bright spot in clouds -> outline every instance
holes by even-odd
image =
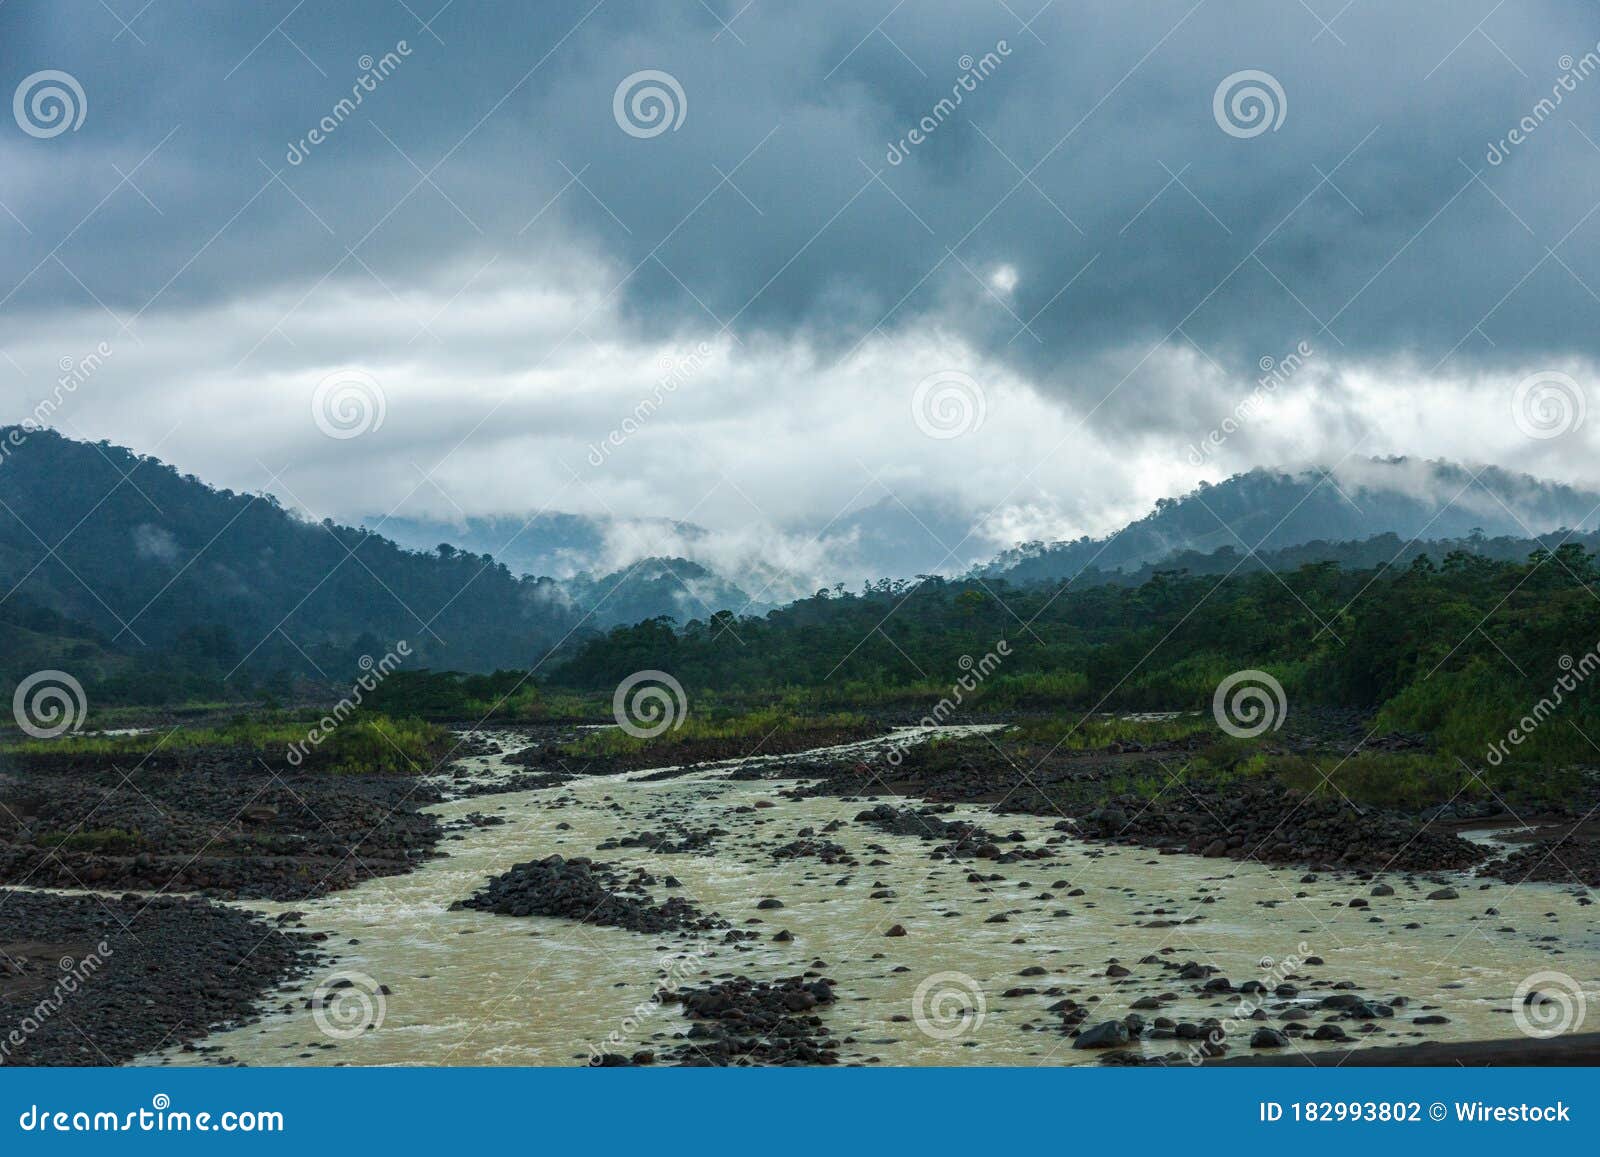
[[[1003,264],[994,269],[989,278],[989,285],[996,291],[1007,296],[1014,291],[1017,286],[1019,280],[1017,271],[1013,265]]]

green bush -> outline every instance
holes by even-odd
[[[214,727],[180,727],[128,735],[66,735],[55,739],[15,742],[3,749],[18,754],[140,759],[155,752],[241,749],[256,753],[271,766],[287,761],[293,766],[340,772],[370,771],[391,774],[433,770],[433,762],[446,748],[450,738],[445,728],[418,720],[397,720],[360,710],[342,721],[331,716],[316,721],[280,713],[238,718]],[[310,742],[314,733],[324,736],[319,743]],[[301,755],[298,764],[290,755],[291,751]],[[324,721],[335,725],[324,730]]]
[[[38,842],[42,846],[59,848],[63,850],[113,855],[127,855],[137,853],[145,844],[143,835],[137,830],[130,831],[118,828],[105,828],[70,832],[49,832],[40,836]]]

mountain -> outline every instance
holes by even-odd
[[[552,576],[579,613],[593,612],[593,625],[604,627],[668,614],[684,623],[725,609],[740,613],[765,613],[776,599],[769,592],[765,601],[755,601],[747,591],[788,585],[770,582],[772,571],[761,567],[742,566],[736,583],[702,560],[678,553],[708,543],[712,534],[701,526],[666,519],[598,517],[559,512],[541,512],[525,519],[513,516],[468,517],[455,522],[392,516],[368,521],[401,544],[418,550],[436,550],[442,545],[495,557],[516,574]]]
[[[1129,571],[1166,563],[1182,552],[1200,556],[1231,548],[1239,553],[1279,551],[1311,542],[1351,543],[1391,534],[1402,540],[1468,540],[1482,535],[1524,541],[1559,528],[1590,532],[1600,526],[1600,494],[1492,467],[1474,468],[1443,462],[1391,457],[1343,465],[1336,472],[1257,469],[1196,490],[1180,498],[1159,500],[1153,513],[1104,538],[1019,545],[973,573],[1020,583],[1060,581],[1088,570]]]
[[[491,554],[515,573],[545,575],[565,579],[618,569],[644,559],[666,559],[704,569],[732,588],[756,592],[764,607],[813,594],[816,587],[842,581],[849,586],[885,575],[908,577],[918,573],[959,571],[983,560],[992,548],[990,540],[977,534],[970,514],[935,504],[908,505],[890,495],[834,519],[822,527],[791,530],[790,537],[805,548],[788,558],[776,547],[785,536],[778,531],[718,533],[692,523],[658,518],[633,519],[546,511],[529,516],[466,517],[453,521],[391,515],[363,522],[410,549],[430,551],[442,543],[471,552]]]
[[[992,546],[978,531],[971,514],[952,507],[932,504],[909,505],[897,497],[889,496],[840,518],[828,528],[828,537],[836,542],[835,553],[857,578],[909,577],[922,573],[945,573],[965,569],[981,559]]]
[[[1176,498],[1160,499],[1151,514],[1104,538],[1022,543],[985,563],[993,533],[957,507],[905,502],[891,494],[836,518],[815,533],[794,532],[806,550],[776,531],[731,536],[684,522],[546,513],[531,517],[469,518],[456,523],[390,517],[376,524],[403,544],[426,550],[443,541],[474,552],[491,553],[515,572],[549,574],[574,582],[604,622],[625,622],[613,608],[631,604],[617,596],[599,604],[599,592],[621,565],[660,557],[679,573],[677,582],[654,566],[647,581],[662,597],[637,604],[684,620],[698,604],[736,611],[750,601],[734,592],[751,592],[757,601],[744,613],[760,613],[842,580],[852,590],[865,578],[964,573],[1021,583],[1058,581],[1092,569],[1115,575],[1171,565],[1180,553],[1194,561],[1228,551],[1269,553],[1312,543],[1324,544],[1318,558],[1377,557],[1382,544],[1354,554],[1347,547],[1386,535],[1429,542],[1464,543],[1476,533],[1523,544],[1555,528],[1590,530],[1600,524],[1600,494],[1500,469],[1405,458],[1345,462],[1335,470],[1258,468]],[[713,580],[727,588],[722,594],[705,594]]]
[[[337,684],[405,642],[407,667],[477,671],[530,668],[615,626],[666,616],[680,622],[765,614],[779,597],[760,586],[735,584],[701,560],[672,553],[555,577],[521,575],[490,553],[446,544],[414,551],[370,530],[306,520],[267,495],[222,491],[129,449],[15,427],[0,429],[0,683],[7,686],[41,668],[63,669],[95,687],[101,701],[153,701],[282,692],[305,678]],[[1159,504],[1154,512],[1107,539],[1019,546],[978,573],[1020,584],[1089,574],[1123,584],[1168,568],[1222,574],[1237,568],[1291,569],[1312,561],[1371,567],[1423,553],[1439,559],[1453,549],[1514,561],[1541,544],[1532,534],[1563,526],[1588,532],[1580,541],[1594,544],[1600,496],[1497,469],[1475,471],[1444,463],[1391,459],[1344,468],[1331,480],[1317,472],[1253,471]],[[913,570],[955,544],[957,526],[881,504],[859,513],[841,530],[849,543],[886,552]],[[555,516],[538,529],[545,556],[592,547],[595,529],[574,516]],[[506,525],[481,522],[463,542],[484,546]]]
[[[702,526],[665,519],[626,520],[558,512],[541,512],[525,518],[514,516],[467,517],[454,521],[392,516],[365,519],[362,523],[412,550],[432,551],[441,543],[476,554],[490,554],[516,574],[569,578],[607,566],[608,560],[630,562],[642,557],[676,556],[681,543],[703,540],[708,533]]]
[[[718,611],[730,611],[737,615],[761,614],[770,609],[770,605],[754,603],[745,591],[702,566],[685,558],[643,558],[623,570],[596,577],[580,574],[557,584],[577,611],[598,628],[635,623],[666,614],[684,624],[695,619],[708,620]]]
[[[270,495],[218,490],[159,461],[114,445],[73,441],[52,431],[0,427],[0,673],[14,679],[48,665],[133,693],[150,702],[151,681],[169,698],[286,688],[296,676],[343,682],[365,655],[375,661],[405,642],[410,667],[474,670],[530,668],[557,646],[617,623],[669,614],[683,621],[748,607],[745,593],[682,558],[645,560],[601,577],[582,575],[566,581],[517,574],[489,554],[454,549],[414,552],[370,531],[299,517]]]

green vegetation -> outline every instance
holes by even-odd
[[[1220,785],[1269,775],[1287,787],[1310,793],[1335,792],[1356,804],[1416,810],[1451,800],[1498,800],[1536,807],[1577,797],[1585,769],[1578,765],[1551,766],[1523,760],[1498,766],[1475,765],[1445,750],[1364,750],[1352,755],[1338,747],[1317,756],[1285,753],[1274,731],[1248,740],[1225,735],[1207,713],[1166,720],[1082,719],[1073,715],[1034,721],[1009,729],[1000,741],[1015,746],[1020,763],[1057,751],[1103,750],[1115,743],[1134,751],[1176,743],[1155,765],[1133,762],[1125,772],[1106,775],[1095,790],[1154,797],[1178,783],[1203,782]]]
[[[435,760],[448,748],[449,734],[443,727],[417,720],[397,720],[365,711],[325,729],[320,720],[280,715],[242,717],[215,727],[182,727],[123,735],[67,735],[54,739],[13,741],[0,746],[0,751],[7,754],[140,759],[156,751],[172,753],[205,750],[240,751],[258,755],[273,767],[288,761],[290,765],[339,773],[401,773],[432,770]],[[291,751],[300,753],[298,764],[290,755]]]
[[[84,687],[95,712],[112,705],[172,705],[207,700],[270,706],[341,694],[370,666],[405,641],[410,649],[404,669],[527,670],[549,659],[563,643],[615,622],[632,622],[666,608],[746,607],[745,593],[688,559],[643,560],[617,573],[558,579],[512,572],[505,559],[441,543],[427,550],[405,549],[384,535],[385,519],[372,528],[311,521],[281,506],[270,493],[238,493],[212,487],[163,463],[111,444],[78,441],[38,429],[6,450],[0,530],[0,694],[8,697],[18,681],[44,668],[68,671]],[[513,548],[529,524],[518,520],[491,537],[500,549]],[[32,531],[35,526],[67,529],[49,544]]]
[[[819,716],[802,716],[774,708],[718,718],[690,714],[681,725],[652,738],[635,737],[618,728],[596,729],[559,749],[563,755],[574,757],[606,757],[629,756],[645,753],[659,754],[664,762],[671,762],[674,750],[717,741],[732,741],[749,753],[760,754],[760,744],[810,734],[857,730],[869,726],[866,718],[857,714],[841,713]]]
[[[651,620],[587,642],[552,678],[565,689],[597,691],[642,668],[669,670],[689,688],[691,701],[775,701],[792,710],[888,708],[915,719],[946,697],[976,659],[1006,640],[1011,651],[989,675],[963,690],[955,719],[1024,718],[1013,741],[1065,750],[1213,737],[1193,752],[1194,770],[1214,778],[1273,772],[1290,785],[1317,789],[1327,775],[1338,789],[1364,801],[1415,804],[1508,791],[1547,799],[1570,789],[1581,766],[1600,764],[1600,571],[1582,546],[1569,544],[1515,562],[1454,550],[1440,562],[1414,556],[1408,565],[1351,571],[1323,562],[1285,574],[1245,573],[1222,577],[1160,571],[1139,587],[1068,583],[1023,588],[932,578],[915,585],[877,584],[856,595],[831,590],[737,626],[739,639],[701,624]],[[1351,707],[1371,716],[1379,732],[1425,733],[1430,749],[1363,753],[1338,765],[1269,752],[1274,732],[1255,745],[1221,737],[1209,720],[1212,695],[1225,676],[1247,668],[1266,671],[1283,685],[1292,724],[1297,706]],[[1106,713],[1170,710],[1204,713],[1153,724],[1106,718]]]
[[[401,774],[433,771],[436,759],[449,745],[449,733],[439,726],[418,720],[393,720],[381,715],[368,715],[340,724],[305,757],[305,765],[338,773],[363,773]]]
[[[504,670],[488,674],[467,674],[452,671],[438,672],[423,670],[396,670],[366,696],[365,705],[390,715],[473,723],[483,720],[503,722],[596,722],[610,719],[610,701],[599,696],[579,696],[550,691],[533,680],[526,671]]]
[[[854,594],[838,586],[761,616],[645,620],[604,634],[548,580],[518,578],[488,557],[458,551],[412,552],[355,528],[303,522],[265,498],[216,490],[128,452],[37,433],[8,463],[10,515],[0,514],[0,569],[20,585],[0,608],[0,688],[47,667],[69,671],[85,685],[94,729],[140,722],[128,705],[180,705],[152,735],[0,741],[0,752],[140,758],[154,748],[234,747],[272,761],[303,744],[303,767],[395,771],[429,765],[447,741],[437,722],[608,722],[613,690],[633,672],[667,670],[688,690],[688,722],[648,744],[614,730],[583,737],[572,754],[669,752],[687,745],[758,741],[882,718],[1022,721],[1007,743],[1063,752],[1165,743],[1181,745],[1193,772],[1221,778],[1273,774],[1293,786],[1321,787],[1325,776],[1353,798],[1407,802],[1507,791],[1559,794],[1600,757],[1600,574],[1590,553],[1600,536],[1551,536],[1528,558],[1518,540],[1452,528],[1453,543],[1406,543],[1384,535],[1346,544],[1306,541],[1251,558],[1230,547],[1157,568],[1143,562],[1160,541],[1214,541],[1214,507],[1230,525],[1279,509],[1294,486],[1265,475],[1181,509],[1170,504],[1115,541],[1026,547],[980,579],[881,580]],[[1306,706],[1358,709],[1381,732],[1421,732],[1431,745],[1367,752],[1331,767],[1273,747],[1274,732],[1252,745],[1207,732],[1212,693],[1226,676],[1248,668],[1268,672],[1285,690],[1291,732]],[[366,694],[358,714],[310,743],[320,707],[349,689],[346,677],[408,638],[415,651]],[[53,560],[17,519],[33,515],[79,525]],[[1301,540],[1332,519],[1295,499]],[[1191,713],[1149,725],[1116,717],[1140,710]],[[172,568],[157,559],[192,556],[205,545],[205,567]],[[247,720],[213,721],[242,702],[263,708]],[[1020,586],[1006,580],[1080,572],[1082,578]],[[1126,549],[1130,573],[1095,571]],[[144,608],[124,625],[108,609]],[[137,468],[142,495],[118,483]]]
[[[114,855],[133,854],[142,849],[145,843],[142,833],[115,828],[106,828],[69,832],[46,832],[37,839],[40,846],[56,848],[67,851]]]
[[[1186,714],[1170,719],[1133,719],[1117,717],[1094,717],[1086,720],[1073,715],[1026,721],[1007,733],[1018,742],[1051,748],[1060,747],[1070,750],[1088,750],[1106,748],[1114,743],[1147,746],[1164,742],[1179,742],[1198,736],[1214,736],[1217,732],[1216,723],[1208,716]]]

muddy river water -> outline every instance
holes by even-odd
[[[851,822],[868,803],[823,797],[795,801],[777,793],[787,782],[732,781],[723,766],[654,782],[640,782],[641,773],[583,778],[545,790],[478,796],[434,808],[447,822],[475,812],[505,819],[499,825],[463,828],[420,870],[295,906],[251,901],[244,906],[271,916],[295,908],[309,929],[325,931],[332,962],[280,997],[260,1022],[209,1036],[199,1053],[170,1052],[144,1059],[153,1064],[568,1065],[584,1063],[593,1047],[624,1054],[665,1045],[688,1025],[675,1005],[649,1002],[664,973],[688,985],[731,973],[767,980],[815,968],[836,982],[837,1002],[822,1012],[844,1059],[903,1065],[1095,1063],[1096,1053],[1075,1049],[1048,1006],[1067,996],[1094,1008],[1086,1024],[1124,1016],[1139,997],[1168,996],[1157,1014],[1185,1022],[1236,1015],[1240,996],[1209,993],[1146,958],[1216,965],[1233,983],[1288,980],[1302,991],[1286,1003],[1312,1005],[1342,981],[1371,999],[1406,998],[1364,1044],[1518,1036],[1512,996],[1534,973],[1558,973],[1600,1010],[1600,925],[1574,889],[1544,884],[1513,886],[1446,872],[1423,881],[1393,874],[1394,894],[1349,907],[1372,883],[1329,872],[1308,883],[1304,871],[1079,842],[1056,831],[1051,820],[959,808],[949,818],[968,818],[999,834],[1023,833],[1021,848],[1051,847],[1052,858],[1001,864],[931,859],[936,844]],[[596,858],[682,880],[682,890],[651,894],[682,896],[761,937],[729,945],[720,933],[650,935],[556,919],[450,909],[513,864],[554,854]],[[596,845],[672,821],[727,829],[707,854],[658,854]],[[837,819],[844,825],[824,837],[847,847],[857,866],[774,859],[772,849]],[[497,778],[513,771],[496,755],[466,760],[474,778]],[[341,1007],[317,1014],[303,1006],[317,986],[345,980],[330,992]],[[1183,1049],[1184,1041],[1162,1040],[1134,1046],[1153,1054]],[[1258,998],[1276,1025],[1285,998]],[[1455,901],[1425,898],[1443,882],[1458,890]],[[1413,1025],[1424,1015],[1448,1018],[1443,1024]],[[1300,1039],[1291,1048],[1335,1047]],[[757,909],[770,896],[784,907]]]

